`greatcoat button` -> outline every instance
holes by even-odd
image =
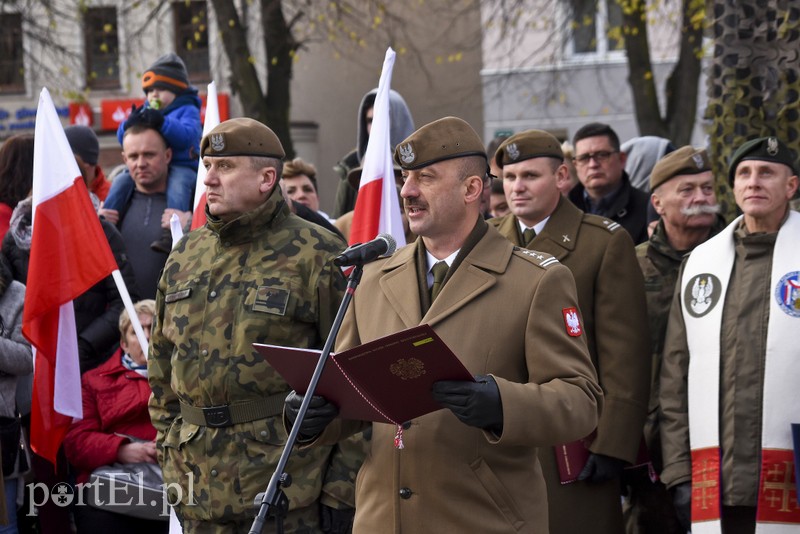
[[[413,492],[408,488],[404,487],[399,490],[399,494],[402,499],[409,499],[412,495]]]

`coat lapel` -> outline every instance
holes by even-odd
[[[514,248],[495,228],[490,226],[484,236],[466,257],[445,285],[435,301],[421,322],[432,326],[458,311],[495,285],[497,274],[505,271]]]
[[[407,329],[421,324],[421,307],[419,299],[417,276],[415,266],[415,246],[411,244],[402,248],[391,257],[382,267],[383,274],[379,281],[379,285],[386,299],[404,324]]]
[[[563,197],[559,201],[556,208],[542,231],[532,241],[530,248],[542,252],[549,253],[559,260],[563,259],[575,248],[581,223],[584,213]]]

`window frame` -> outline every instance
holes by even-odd
[[[87,7],[83,17],[85,66],[86,86],[94,90],[112,90],[121,88],[119,21],[119,14],[116,6],[106,6]],[[101,47],[104,34],[113,34],[113,51],[97,53],[96,49]],[[104,62],[103,68],[108,69],[106,63],[113,62],[114,73],[102,75],[96,74],[100,71],[95,68],[98,61]],[[113,31],[105,31],[106,26],[113,17]],[[102,38],[97,42],[93,41],[98,36]],[[107,16],[100,17],[101,12]]]
[[[202,0],[178,0],[171,2],[171,10],[173,22],[173,30],[174,48],[176,52],[186,64],[189,80],[193,84],[211,81],[210,52],[208,29],[208,10],[207,3]],[[201,46],[198,50],[205,50],[205,54],[188,49],[186,45],[187,39],[196,44],[195,34],[198,30],[205,37],[199,41],[205,42],[205,46]],[[197,16],[201,17],[199,30],[194,28],[193,18]],[[182,15],[186,15],[185,19]]]

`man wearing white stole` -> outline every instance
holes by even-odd
[[[664,457],[663,482],[671,489],[678,514],[694,534],[719,533],[747,534],[800,533],[800,511],[794,474],[791,423],[800,423],[800,346],[796,340],[800,325],[800,214],[789,210],[789,203],[798,189],[797,162],[788,147],[774,136],[745,142],[733,156],[729,172],[735,199],[743,214],[715,237],[696,248],[684,262],[670,313],[661,374],[661,433]]]

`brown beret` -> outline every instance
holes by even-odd
[[[705,149],[698,149],[687,145],[667,154],[658,161],[653,168],[650,178],[650,191],[654,191],[658,187],[675,176],[697,174],[711,170],[711,166]]]
[[[233,156],[248,156],[267,157],[281,159],[285,158],[285,152],[277,136],[270,128],[256,120],[248,118],[234,118],[221,123],[214,128],[202,139],[200,149],[201,157],[208,156],[212,157]]]
[[[404,170],[415,170],[444,160],[472,156],[481,156],[486,159],[485,149],[480,138],[470,125],[463,120],[455,117],[446,117],[425,125],[413,133],[403,141],[397,145],[394,154],[394,161]]]
[[[539,130],[528,130],[513,135],[502,142],[494,155],[495,164],[501,168],[505,165],[511,164],[530,159],[542,157],[549,157],[558,159],[563,161],[564,157],[560,142],[552,135],[545,131]]]
[[[794,175],[798,175],[798,168],[797,161],[792,151],[781,141],[775,137],[761,137],[747,142],[740,146],[733,155],[730,163],[729,172],[729,183],[733,185],[736,169],[740,162],[746,160],[758,160],[783,164],[789,167]]]

